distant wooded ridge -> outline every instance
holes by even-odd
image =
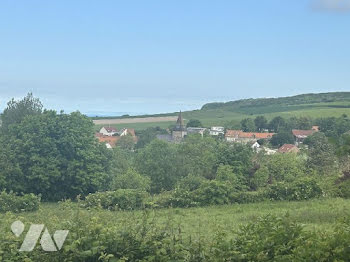
[[[220,108],[225,109],[237,109],[247,107],[272,106],[270,105],[286,105],[284,106],[293,105],[298,105],[318,103],[322,103],[341,102],[346,101],[350,102],[350,92],[330,92],[328,93],[316,93],[302,94],[293,96],[272,98],[258,98],[244,99],[226,102],[218,102],[208,103],[202,106],[201,110],[216,109]]]

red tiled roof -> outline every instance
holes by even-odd
[[[227,130],[225,136],[226,137],[243,138],[261,139],[265,139],[270,138],[276,133],[267,133],[249,132],[244,132],[240,130]]]
[[[95,132],[95,137],[100,137],[105,136],[101,133],[97,132],[96,134]]]
[[[286,153],[291,151],[292,150],[296,152],[300,150],[294,145],[292,144],[285,144],[279,148],[278,151],[280,153]]]
[[[293,129],[292,132],[295,137],[303,138],[307,138],[306,137],[311,135],[316,132],[318,131],[314,130],[301,130]]]
[[[119,136],[100,136],[102,137],[98,137],[99,142],[102,143],[108,143],[113,147],[115,147],[117,142],[120,138]]]

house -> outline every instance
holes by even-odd
[[[293,128],[292,133],[295,138],[295,144],[298,145],[304,142],[305,139],[309,136],[319,131],[313,129],[307,130],[300,130],[294,129]]]
[[[243,142],[241,143],[255,142],[260,139],[269,139],[276,133],[268,133],[248,132],[244,132],[240,130],[227,130],[225,134],[225,137],[226,141],[231,142]]]
[[[259,143],[258,142],[254,142],[251,146],[252,149],[256,151],[259,151],[260,147],[261,147]]]
[[[277,152],[280,153],[297,153],[299,152],[299,148],[296,146],[292,144],[285,144],[283,145],[279,148]]]
[[[209,134],[213,136],[224,135],[225,131],[224,133],[224,127],[218,126],[215,126],[211,127],[211,128],[209,132]]]
[[[116,128],[112,127],[102,127],[99,132],[100,133],[106,136],[112,136],[116,134],[118,132]]]
[[[116,133],[120,136],[131,135],[131,136],[136,137],[135,132],[135,130],[130,128],[124,128],[122,129],[118,132]]]
[[[138,138],[137,137],[135,134],[135,130],[133,129],[125,128],[121,129],[118,133],[117,129],[114,128],[113,132],[108,133],[108,135],[105,135],[105,134],[101,132],[101,130],[104,131],[104,126],[100,131],[100,132],[95,134],[95,136],[98,140],[101,144],[102,143],[106,144],[106,147],[110,149],[116,147],[118,140],[122,137],[126,135],[131,135],[133,138],[135,143],[137,143]],[[112,133],[113,133],[113,135],[109,135]],[[108,132],[107,128],[106,131]]]
[[[196,134],[196,133],[201,135],[203,137],[206,130],[207,130],[206,128],[192,127],[188,127],[187,130],[187,134]]]

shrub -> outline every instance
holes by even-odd
[[[207,181],[201,184],[201,185],[197,190],[193,191],[193,200],[203,206],[208,205],[214,205],[219,204],[217,205],[227,204],[230,202],[229,197],[232,192],[232,188],[230,184],[224,182],[213,180],[211,181]]]
[[[220,164],[218,167],[216,175],[216,180],[224,182],[231,184],[232,188],[236,189],[234,190],[242,191],[247,189],[247,186],[245,186],[243,180],[242,176],[238,175],[233,172],[233,167],[229,165],[226,165]]]
[[[237,234],[237,236],[233,242],[232,246],[234,257],[231,261],[298,261],[290,259],[295,247],[295,242],[303,237],[303,230],[302,226],[293,222],[287,217],[278,218],[273,216],[266,216],[260,218],[256,221],[241,227]]]
[[[38,209],[40,205],[40,196],[37,196],[33,194],[26,194],[22,196],[19,196],[12,192],[8,193],[4,192],[3,190],[0,194],[0,212],[6,212],[10,211],[13,212],[34,211],[38,210]]]
[[[194,198],[194,192],[196,191],[191,191],[193,192],[184,189],[176,188],[172,193],[170,198],[168,199],[167,206],[176,207],[193,207],[197,206],[202,203],[200,203],[196,202]]]
[[[200,186],[206,179],[202,177],[190,174],[189,175],[179,180],[176,186],[176,188],[179,188],[184,190],[193,191],[199,188]]]
[[[112,190],[125,189],[138,189],[144,191],[149,191],[150,189],[150,178],[142,175],[133,169],[128,169],[125,173],[117,175],[113,180],[112,183],[111,188]]]
[[[229,197],[231,203],[237,203],[241,204],[246,203],[254,203],[261,202],[267,199],[265,195],[265,192],[261,191],[255,191],[251,192],[235,192],[231,193]]]
[[[347,180],[339,184],[339,195],[344,198],[350,198],[350,179],[347,179]]]
[[[89,194],[83,202],[83,206],[87,208],[99,207],[110,210],[130,210],[139,209],[144,206],[144,200],[147,196],[146,192],[140,190],[130,189],[119,189],[115,191],[100,192]]]
[[[270,186],[266,193],[268,198],[272,200],[283,200],[298,201],[305,200],[321,196],[322,195],[322,191],[320,187],[315,180],[308,178],[304,179],[300,179],[291,183],[280,182]]]

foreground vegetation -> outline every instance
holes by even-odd
[[[320,199],[300,202],[265,202],[257,204],[247,204],[216,206],[202,208],[145,210],[135,211],[109,211],[102,209],[81,209],[79,203],[65,202],[58,204],[43,204],[38,211],[14,215],[10,213],[0,215],[1,226],[0,243],[2,261],[194,261],[346,261],[349,256],[350,225],[347,219],[350,213],[350,201],[341,199]],[[19,219],[27,225],[31,223],[44,223],[51,233],[59,229],[71,230],[61,251],[44,253],[39,246],[32,252],[17,252],[24,237],[15,238],[9,230],[11,223]]]

